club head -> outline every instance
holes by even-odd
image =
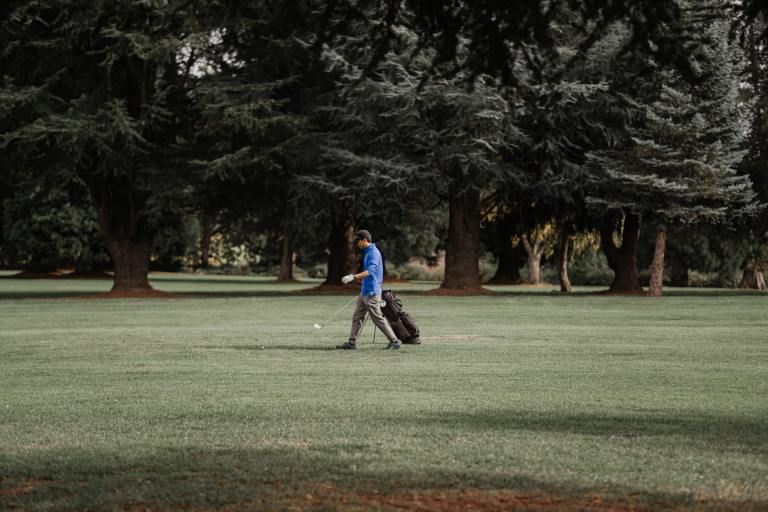
[[[317,324],[314,324],[313,328],[317,330],[319,330],[323,327],[322,326],[316,323]]]

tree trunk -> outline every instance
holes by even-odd
[[[665,224],[660,224],[657,228],[653,260],[651,265],[650,274],[649,295],[658,297],[662,295],[665,249],[667,237],[667,228]]]
[[[521,256],[521,251],[510,247],[510,251],[503,251],[498,254],[498,266],[495,274],[488,284],[518,284],[522,279],[520,271],[523,262]]]
[[[331,222],[328,244],[329,251],[327,276],[324,285],[335,286],[341,286],[341,280],[343,276],[352,272],[355,267],[355,257],[353,244],[354,230],[354,225],[352,212],[347,208],[341,206],[334,216]]]
[[[209,268],[209,262],[211,241],[213,234],[213,225],[205,216],[202,221],[202,230],[200,242],[200,263],[199,267],[205,269]]]
[[[513,246],[512,238],[516,233],[518,221],[517,216],[510,212],[499,214],[491,226],[494,230],[489,244],[494,256],[498,261],[496,272],[487,284],[498,284],[503,285],[518,284],[522,281],[520,269],[524,264],[526,259],[521,245]]]
[[[111,292],[131,292],[152,290],[148,277],[151,250],[149,244],[128,239],[118,239],[114,237],[104,241],[114,266],[114,283]]]
[[[540,267],[540,255],[528,253],[528,273],[527,280],[528,284],[541,284]]]
[[[100,235],[112,261],[114,272],[112,292],[139,292],[152,290],[148,277],[152,240],[141,219],[143,201],[135,192],[129,180],[126,178],[115,182],[103,181],[91,184],[91,193],[99,218]]]
[[[674,287],[689,287],[689,270],[686,262],[678,258],[676,258],[669,261],[670,275],[670,285]]]
[[[287,235],[283,235],[282,240],[282,250],[280,267],[278,281],[293,281],[293,271],[294,255],[291,238]]]
[[[614,280],[610,288],[611,292],[633,292],[642,290],[637,276],[636,253],[640,227],[640,220],[637,214],[628,213],[624,215],[621,246],[617,247],[613,240],[614,229],[613,214],[607,215],[601,227],[601,246],[606,256],[609,265],[615,273]]]
[[[570,234],[565,228],[561,232],[559,252],[559,275],[561,287],[561,292],[566,293],[570,293],[572,289],[568,274],[569,247],[571,238]]]
[[[767,290],[765,279],[762,271],[753,265],[748,265],[744,271],[742,279],[738,287],[744,289]]]
[[[540,284],[541,280],[540,271],[541,259],[544,249],[544,240],[535,240],[532,245],[528,237],[525,233],[521,238],[522,239],[522,243],[528,258],[528,277],[527,282],[530,284]]]
[[[449,199],[449,218],[448,237],[446,249],[446,255],[445,278],[440,288],[455,290],[462,290],[475,289],[481,287],[478,259],[478,254],[480,235],[480,194],[476,191],[468,191]]]

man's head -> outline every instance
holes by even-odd
[[[360,230],[355,233],[354,238],[355,245],[362,250],[368,247],[372,243],[372,239],[370,233],[366,230]]]

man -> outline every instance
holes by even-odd
[[[380,308],[382,291],[381,287],[383,276],[383,267],[381,253],[373,242],[370,233],[366,230],[360,230],[355,233],[354,241],[358,248],[363,251],[364,257],[363,265],[364,270],[357,274],[351,274],[343,277],[341,283],[345,285],[357,280],[362,280],[361,291],[356,302],[349,339],[345,344],[335,346],[337,349],[348,350],[355,350],[357,337],[363,324],[366,313],[370,314],[374,323],[385,335],[389,341],[385,349],[390,350],[398,350],[402,344],[397,338],[388,322],[383,315]]]

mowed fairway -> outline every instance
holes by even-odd
[[[496,288],[498,296],[460,298],[401,295],[422,330],[425,344],[386,352],[380,333],[371,345],[371,324],[365,327],[357,353],[332,350],[348,336],[350,310],[319,333],[312,330],[352,296],[292,294],[288,287],[252,280],[183,279],[154,282],[160,289],[199,294],[169,300],[58,298],[71,292],[108,290],[108,282],[0,280],[0,510],[166,510],[186,507],[193,510],[506,510],[510,509],[603,510],[768,510],[768,295],[722,291],[673,291],[665,298],[615,297]],[[399,285],[412,293],[430,285]]]

